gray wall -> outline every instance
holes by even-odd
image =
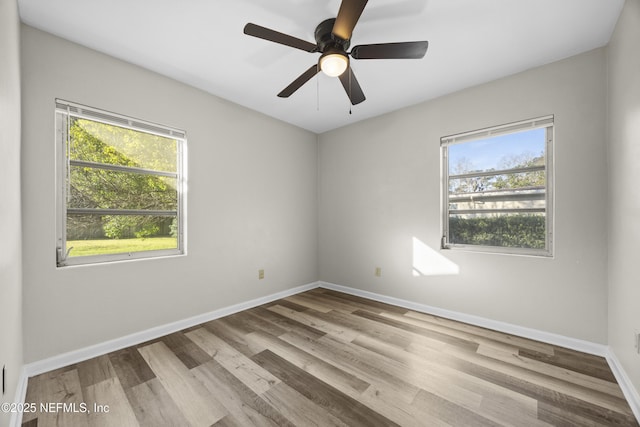
[[[7,371],[7,389],[5,395],[0,395],[1,402],[13,402],[18,380],[22,367],[22,320],[21,231],[20,164],[20,125],[21,121],[20,106],[19,23],[16,0],[0,0],[0,229],[0,370],[5,364]],[[10,414],[0,411],[0,425],[8,425]]]
[[[321,135],[319,139],[320,172],[319,263],[321,280],[513,324],[603,344],[607,343],[606,228],[606,133],[606,58],[604,48],[466,90]],[[447,135],[551,114],[555,114],[555,258],[544,258],[438,250],[441,235],[440,194],[440,137]],[[417,263],[427,274],[414,276],[413,268]],[[382,277],[374,277],[375,266],[382,267]]]
[[[609,106],[609,194],[608,202],[609,212],[609,344],[636,388],[640,391],[640,356],[634,347],[634,330],[640,332],[640,283],[637,272],[640,235],[640,192],[638,188],[640,181],[640,58],[637,51],[640,38],[640,0],[627,0],[608,48]]]
[[[317,280],[317,138],[314,134],[269,118],[158,75],[23,25],[22,31],[23,147],[24,296],[25,360],[31,362],[266,295]],[[55,265],[54,101],[56,97],[183,129],[188,132],[188,256],[58,269]],[[258,271],[265,268],[265,280],[258,280]]]

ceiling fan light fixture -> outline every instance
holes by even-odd
[[[341,0],[340,8],[336,17],[327,19],[318,24],[314,32],[316,44],[264,27],[248,22],[243,29],[245,34],[282,45],[287,46],[311,53],[321,53],[319,60],[304,72],[285,88],[276,95],[281,98],[288,98],[321,71],[331,77],[338,77],[352,105],[362,103],[366,98],[350,65],[351,59],[419,59],[424,57],[428,46],[428,41],[401,42],[368,44],[355,46],[349,51],[352,33],[366,5],[369,0]]]
[[[327,75],[331,77],[337,77],[341,75],[346,71],[349,62],[346,54],[342,52],[333,51],[329,51],[324,53],[320,58],[319,62],[321,70]]]

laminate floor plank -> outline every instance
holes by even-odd
[[[325,337],[313,342],[306,337],[293,333],[289,333],[279,337],[284,341],[323,360],[341,369],[352,373],[359,378],[371,384],[383,388],[387,388],[393,391],[394,396],[403,401],[408,403],[412,402],[420,388],[388,372],[385,367],[373,365],[364,360],[359,353],[347,348],[343,348],[338,345],[332,345],[331,341],[324,341]],[[341,343],[345,345],[348,343]]]
[[[84,388],[109,379],[115,378],[117,375],[109,359],[108,355],[104,355],[76,364],[81,387]]]
[[[59,370],[53,375],[43,374],[39,386],[38,396],[34,396],[34,401],[39,407],[36,413],[37,424],[39,427],[84,426],[89,425],[87,415],[82,406],[85,401],[81,388],[80,381],[76,368],[71,370]],[[41,404],[44,404],[46,409],[42,410]]]
[[[516,383],[531,389],[546,390],[546,394],[560,395],[570,397],[583,402],[587,405],[591,405],[614,411],[618,411],[628,406],[623,399],[611,396],[598,390],[591,389],[546,375],[536,373],[513,365],[505,364],[493,359],[477,354],[471,354],[450,349],[450,355],[457,357],[459,363],[463,361],[467,362],[467,366],[474,368],[478,372],[491,372],[497,378],[504,378],[506,383]],[[631,413],[629,408],[626,415]]]
[[[154,373],[140,354],[135,346],[113,352],[108,355],[112,365],[122,385],[125,390],[150,380],[156,377]]]
[[[409,311],[403,315],[406,317],[420,320],[437,325],[444,326],[450,329],[458,330],[464,332],[469,332],[473,334],[485,337],[489,339],[522,349],[526,349],[551,356],[554,354],[554,348],[552,345],[516,336],[461,322],[436,316],[429,314],[412,311]]]
[[[254,341],[264,350],[268,349],[302,370],[319,379],[343,391],[347,390],[350,391],[349,395],[358,395],[368,388],[370,384],[348,371],[339,368],[311,354],[275,337],[271,337],[262,333],[256,332],[248,335],[247,338]]]
[[[191,339],[206,352],[210,355],[221,365],[259,395],[267,391],[275,385],[279,383],[279,379],[236,350],[224,341],[203,328],[189,332],[187,336]]]
[[[88,425],[94,427],[138,427],[139,425],[130,403],[117,377],[111,377],[104,380],[88,386],[84,390],[84,396],[89,407],[88,418]],[[98,407],[103,409],[97,410]]]
[[[212,427],[243,427],[243,424],[236,420],[230,415],[228,415],[212,425]]]
[[[398,426],[390,420],[326,383],[318,379],[270,351],[266,350],[251,358],[265,369],[271,372],[281,380],[306,398],[320,406],[350,426],[362,426],[366,427],[383,426]]]
[[[602,392],[619,399],[624,399],[624,396],[619,386],[615,383],[596,377],[590,376],[568,367],[545,363],[538,360],[520,356],[519,354],[515,354],[497,351],[492,348],[490,349],[480,346],[478,350],[478,354],[515,366],[523,368],[540,374],[545,375],[574,384]]]
[[[452,402],[471,409],[477,409],[482,399],[482,394],[476,392],[465,386],[467,381],[471,381],[471,377],[452,371],[444,371],[437,366],[426,362],[420,363],[408,355],[404,359],[393,356],[394,354],[379,352],[353,343],[343,344],[325,337],[318,341],[328,346],[334,352],[344,352],[345,355],[354,354],[363,362],[363,366],[374,367],[368,371],[372,374],[379,375],[378,370],[380,369],[391,378],[414,386],[419,389],[426,390]],[[379,345],[385,345],[381,341]]]
[[[248,387],[230,373],[215,360],[193,370],[194,375],[213,393],[219,396],[219,400],[229,413],[222,421],[226,423],[234,423],[245,426],[273,427],[284,425],[289,423],[281,414],[270,406]]]
[[[146,382],[139,384],[128,389],[125,392],[140,426],[145,427],[170,426],[184,426],[189,424],[187,420],[171,397],[156,377]]]
[[[266,323],[270,323],[281,328],[287,332],[296,332],[317,338],[323,337],[326,333],[317,329],[276,313],[262,306],[248,310],[257,318]]]
[[[245,332],[232,323],[225,321],[226,317],[205,323],[203,326],[207,331],[223,340],[230,346],[247,357],[251,356],[257,352],[249,346],[245,339],[246,332]],[[194,328],[187,333],[186,334],[187,336],[192,332],[200,330],[202,328]]]
[[[248,334],[257,331],[262,331],[268,334],[276,336],[288,332],[288,330],[278,325],[271,322],[266,322],[251,310],[248,310],[237,314],[220,319],[243,328],[243,333]]]
[[[549,427],[550,424],[541,419],[538,408],[539,404],[538,400],[530,399],[534,402],[522,402],[529,397],[526,396],[501,393],[486,392],[477,412],[486,418],[496,421],[503,425],[517,427],[525,426],[530,427]]]
[[[470,331],[461,331],[457,329],[418,319],[403,315],[399,315],[392,313],[382,313],[381,316],[403,323],[414,326],[419,328],[457,338],[462,340],[471,342],[478,345],[478,347],[491,348],[504,352],[508,352],[514,354],[518,354],[519,348],[512,344],[508,344],[494,340]],[[412,332],[421,331],[418,328]]]
[[[30,378],[28,383],[25,403],[35,404],[39,411],[23,414],[22,426],[141,426],[167,427],[213,426],[224,427],[371,426],[443,427],[492,426],[537,427],[561,426],[584,427],[617,426],[640,427],[604,358],[344,293],[329,289],[317,288],[268,303]]]
[[[539,418],[544,421],[545,421],[554,426],[563,427],[574,427],[578,426],[585,427],[604,427],[609,425],[582,416],[545,402],[539,402]]]
[[[500,427],[500,424],[484,417],[477,413],[455,404],[434,394],[420,390],[413,402],[413,404],[425,411],[429,412],[439,419],[441,419],[451,425],[458,426],[491,427]]]
[[[263,307],[268,309],[269,308],[274,305],[279,305],[290,309],[296,311],[301,311],[299,312],[305,311],[309,308],[308,307],[294,303],[294,302],[286,300],[287,299],[280,299],[263,305]]]
[[[634,420],[627,403],[622,399],[616,398],[596,389],[590,389],[563,381],[546,375],[533,372],[517,367],[494,361],[484,356],[450,348],[445,349],[441,354],[433,352],[429,349],[422,349],[411,346],[407,350],[418,355],[424,356],[444,366],[452,367],[460,371],[477,377],[501,388],[508,389],[516,393],[512,396],[528,397],[537,401],[560,405],[580,413],[593,413],[596,418],[609,417],[616,422],[626,419],[630,426],[638,425]],[[509,412],[515,410],[517,406],[509,405]],[[488,391],[493,388],[488,386],[484,389]]]
[[[25,398],[25,403],[36,406],[35,410],[30,410],[23,413],[23,423],[35,421],[37,425],[37,419],[40,412],[40,407],[41,403],[54,402],[51,394],[53,390],[50,383],[57,382],[57,377],[67,372],[76,370],[76,365],[70,365],[63,368],[50,371],[33,377],[28,380],[28,385]]]
[[[348,427],[344,422],[306,398],[294,390],[285,383],[281,382],[260,396],[277,410],[295,426],[325,426]]]
[[[294,295],[284,298],[287,300],[314,310],[323,313],[327,313],[335,309],[331,306],[311,296],[301,295]]]
[[[226,411],[202,384],[195,378],[178,357],[174,355],[164,343],[159,342],[137,349],[141,354],[176,404],[192,426],[209,426],[227,415]]]
[[[165,336],[160,339],[182,362],[189,370],[211,360],[212,358],[190,340],[181,332],[177,332]]]
[[[275,306],[269,307],[269,310],[318,330],[339,338],[345,341],[350,341],[356,337],[359,333],[332,322],[328,322],[321,319],[319,317],[313,316],[311,312],[298,312],[276,304]]]
[[[540,353],[534,351],[520,350],[518,354],[524,358],[536,360],[544,363],[568,369],[613,383],[617,382],[604,358],[590,355],[583,356],[576,352],[564,349],[557,349],[552,356]]]
[[[317,313],[313,315],[322,318],[333,318],[334,322],[338,322],[358,333],[357,337],[367,336],[379,341],[391,344],[395,346],[403,349],[413,345],[417,345],[437,350],[441,350],[448,345],[446,342],[432,337],[399,328],[395,326],[380,322],[375,318],[370,318],[357,315],[346,316],[338,312],[333,312],[328,314]]]
[[[473,411],[490,419],[502,419],[509,420],[509,414],[495,415],[502,414],[501,410],[504,406],[508,406],[509,412],[514,414],[519,422],[525,422],[529,425],[536,425],[537,409],[537,400],[515,393],[511,390],[457,370],[454,366],[432,361],[430,350],[426,351],[420,356],[394,348],[391,344],[378,341],[369,337],[361,336],[352,343],[390,357],[395,357],[410,369],[416,369],[423,373],[429,383],[429,387],[423,387],[424,391],[456,405]],[[446,390],[451,387],[450,383],[473,393],[471,401],[459,401],[460,397],[466,393],[457,394],[455,389],[453,397],[447,397]],[[429,392],[430,386],[435,386],[435,392]],[[480,401],[473,399],[473,395],[481,397]]]
[[[386,387],[379,387],[376,385],[372,385],[358,398],[362,403],[377,411],[397,424],[406,427],[458,427],[451,424],[431,413],[427,409],[408,403],[403,400],[398,398],[394,391]]]
[[[321,292],[321,288],[317,288],[310,291],[301,294],[297,294],[298,296],[312,299],[313,300],[332,308],[332,310],[341,312],[346,313],[350,313],[359,308],[364,309],[366,306],[363,305],[357,308],[353,302],[346,302],[326,293]]]
[[[408,403],[411,398],[399,399],[397,393],[392,392],[386,393],[391,387],[375,387],[351,374],[346,375],[343,379],[342,373],[347,372],[319,358],[313,356],[287,343],[276,341],[265,347],[277,353],[284,350],[281,354],[283,358],[302,369],[311,373],[316,377],[360,402],[401,426],[449,426],[444,421],[434,418]],[[299,356],[300,358],[293,356],[296,352],[306,356]],[[309,361],[309,358],[318,362]],[[314,369],[317,365],[318,369]]]
[[[422,336],[431,338],[444,343],[474,352],[478,349],[478,344],[469,338],[461,338],[436,331],[431,330],[424,327],[412,325],[401,321],[395,320],[385,316],[358,310],[352,314],[372,320],[403,330]]]
[[[359,309],[376,313],[389,312],[401,314],[404,314],[409,310],[402,307],[363,298],[349,294],[348,294],[326,289],[322,289],[321,292],[334,297],[348,304],[353,304],[362,308]]]
[[[616,399],[599,392],[578,387],[551,378],[528,373],[524,370],[516,371],[509,368],[500,369],[492,362],[478,358],[466,361],[464,356],[457,362],[460,369],[466,372],[514,391],[536,399],[540,402],[544,402],[564,408],[605,424],[633,426],[637,425],[630,410],[624,401]]]

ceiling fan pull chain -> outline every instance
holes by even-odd
[[[320,105],[319,96],[320,91],[319,88],[320,80],[320,76],[317,76],[316,80],[317,84],[317,109],[318,113],[320,109],[319,107]],[[316,66],[317,73],[319,73],[320,72],[319,63]]]

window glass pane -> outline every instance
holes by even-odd
[[[486,191],[519,190],[523,191],[528,190],[544,190],[546,183],[546,174],[545,170],[533,170],[524,172],[517,172],[505,174],[482,176],[467,176],[460,178],[450,178],[449,183],[449,192],[458,194],[479,192]]]
[[[145,174],[106,170],[80,166],[71,166],[70,182],[67,205],[68,208],[123,209],[165,210],[176,211],[178,202],[177,178]]]
[[[524,248],[545,249],[546,227],[545,214],[487,213],[477,213],[479,214],[450,215],[449,222],[449,243],[456,244]]]
[[[137,252],[170,249],[178,248],[177,216],[116,215],[82,215],[68,214],[67,219],[67,249],[71,249],[69,253],[69,257]]]
[[[522,190],[518,191],[508,190],[501,190],[487,191],[480,194],[454,194],[449,197],[449,208],[451,213],[455,213],[460,211],[479,210],[529,210],[536,209],[544,212],[546,202],[544,188],[541,191],[537,190]]]
[[[449,166],[449,175],[454,175],[472,172],[479,172],[510,169],[520,167],[537,165],[544,166],[545,143],[546,128],[540,128],[491,137],[458,144],[452,144],[448,146]]]
[[[183,212],[186,196],[183,192],[186,142],[182,131],[72,103],[56,99],[56,130],[58,175],[56,180],[58,215],[56,230],[57,238],[56,254],[58,266],[74,265],[169,255],[180,255],[185,253],[183,232],[185,228]]]
[[[454,245],[510,248],[522,248],[549,252],[548,208],[549,174],[547,167],[547,140],[552,124],[545,128],[527,129],[527,121],[517,126],[509,133],[473,139],[473,133],[469,138],[455,142],[455,137],[447,138],[450,143],[443,143],[447,171],[445,211],[446,228],[445,233],[445,245]],[[487,135],[493,131],[488,128],[477,133]],[[504,132],[504,126],[497,130]]]
[[[71,117],[70,128],[70,159],[150,169],[158,171],[177,172],[177,140],[90,120]]]

